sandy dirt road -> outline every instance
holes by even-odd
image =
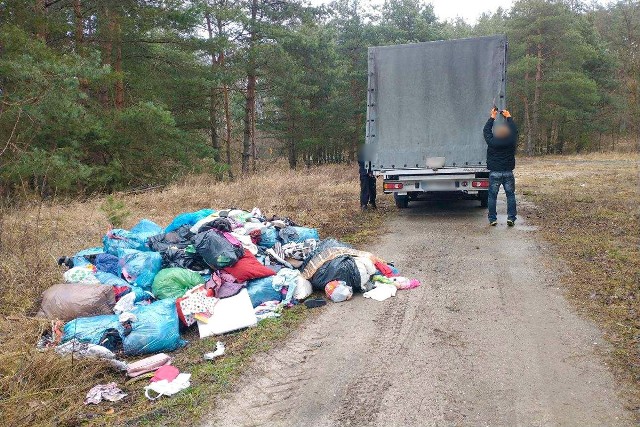
[[[395,263],[404,275],[420,278],[424,286],[413,290],[399,291],[397,297],[380,303],[358,296],[346,303],[332,304],[293,334],[290,340],[267,353],[257,357],[235,391],[222,400],[208,421],[211,426],[409,426],[488,425],[503,426],[528,425],[606,426],[633,425],[617,396],[614,383],[600,355],[606,347],[596,327],[573,312],[558,288],[557,272],[536,240],[534,228],[522,224],[509,230],[502,214],[498,228],[488,228],[484,211],[476,207],[477,202],[461,202],[450,204],[422,204],[392,216],[387,234],[369,250]]]

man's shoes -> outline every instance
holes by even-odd
[[[495,221],[490,221],[489,225],[491,226],[495,226],[497,225],[497,221],[493,220]]]
[[[374,203],[370,205],[370,208],[375,210],[376,208],[377,210],[377,205]]]
[[[361,208],[362,211],[366,211],[368,209],[367,205],[362,205]]]
[[[507,220],[507,226],[509,227],[513,227],[515,224],[515,220]]]

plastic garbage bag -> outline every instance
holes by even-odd
[[[194,212],[190,212],[182,213],[176,216],[172,221],[164,230],[165,234],[166,233],[173,231],[185,225],[192,226],[202,219],[216,212],[211,209],[202,209]]]
[[[156,298],[160,299],[171,298],[175,299],[183,296],[187,290],[205,282],[201,275],[193,271],[182,268],[167,268],[159,271],[153,280],[152,291]]]
[[[299,275],[297,280],[298,282],[293,295],[293,298],[297,300],[303,300],[309,297],[313,293],[313,289],[310,281],[306,280],[302,275]]]
[[[115,295],[112,287],[99,284],[56,284],[45,290],[42,296],[42,304],[37,316],[49,319],[56,319],[67,321],[78,317],[91,316],[105,314],[110,314],[115,302]]]
[[[102,253],[103,254],[98,254],[94,257],[93,264],[99,272],[110,273],[117,276],[119,273],[119,264],[118,266],[119,259],[118,257],[110,254]]]
[[[160,270],[162,265],[162,258],[160,254],[156,252],[146,252],[130,249],[121,249],[119,251],[121,274],[128,282],[140,287],[145,290],[150,290],[155,276]]]
[[[172,248],[184,249],[185,248],[192,244],[192,239],[194,235],[190,230],[188,225],[185,225],[169,232],[159,234],[151,237],[147,240],[147,244],[152,251],[162,252]]]
[[[209,268],[200,255],[196,253],[194,246],[191,245],[183,249],[177,248],[171,248],[161,252],[163,268],[178,267],[185,268],[196,271],[206,270]]]
[[[234,265],[245,253],[240,241],[238,245],[234,245],[222,234],[215,230],[209,230],[197,234],[194,239],[194,245],[197,252],[212,269],[219,269]]]
[[[147,219],[143,219],[129,231],[122,229],[115,229],[111,230],[104,236],[103,240],[104,252],[114,255],[118,255],[119,249],[133,249],[141,251],[149,251],[147,244],[147,239],[163,232],[162,228],[153,222]]]
[[[124,328],[118,319],[118,315],[113,314],[109,315],[101,315],[89,317],[80,317],[69,322],[64,325],[63,331],[62,344],[75,338],[79,341],[103,346],[112,351],[116,350],[117,346],[122,342],[122,337],[124,334]]]
[[[262,228],[260,238],[258,245],[265,248],[271,248],[275,245],[278,240],[278,230],[274,227],[265,227],[267,228]]]
[[[273,287],[273,276],[263,278],[249,281],[248,280],[246,288],[254,308],[267,301],[282,301],[282,293]]]
[[[65,283],[88,284],[96,284],[101,283],[95,275],[96,271],[95,267],[91,264],[87,264],[82,266],[72,268],[63,273],[63,278]]]
[[[131,324],[131,332],[124,338],[123,342],[125,354],[130,355],[135,355],[171,351],[175,350],[185,345],[185,342],[180,338],[179,329],[179,322],[174,299],[164,299],[151,304],[138,306],[131,312],[136,318]]]
[[[98,279],[101,284],[106,285],[121,287],[125,286],[130,287],[130,284],[124,279],[113,274],[99,271],[95,273],[95,277]]]
[[[332,281],[337,280],[345,282],[347,286],[353,287],[353,290],[360,291],[361,287],[361,280],[359,271],[353,258],[349,256],[341,256],[323,264],[316,272],[310,280],[315,290],[324,290],[326,284]]]
[[[312,228],[293,226],[295,227],[291,227],[296,231],[297,237],[294,241],[298,243],[304,242],[305,240],[310,239],[319,240],[319,234],[317,230]]]
[[[104,253],[103,247],[95,247],[91,248],[85,249],[76,253],[72,258],[73,262],[73,266],[76,267],[82,266],[92,263],[85,257],[89,256],[93,256]]]
[[[335,302],[342,302],[348,300],[353,296],[353,292],[352,288],[343,281],[334,280],[326,284],[325,288],[325,292],[328,298]]]

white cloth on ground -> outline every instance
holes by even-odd
[[[391,297],[396,295],[397,290],[396,286],[382,283],[379,283],[374,289],[364,293],[363,295],[365,298],[369,298],[373,299],[377,301],[383,301]]]

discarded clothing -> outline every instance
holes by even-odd
[[[171,363],[171,359],[170,356],[164,353],[159,353],[134,362],[128,364],[127,371],[127,375],[130,377],[136,377],[143,374],[157,370],[161,367]]]
[[[230,274],[239,282],[245,282],[249,280],[258,279],[274,275],[275,273],[270,269],[258,262],[254,255],[247,251],[245,251],[242,257],[233,265],[222,269],[223,272]]]
[[[377,301],[383,301],[387,299],[396,295],[397,290],[396,286],[382,283],[380,283],[374,289],[367,292],[363,294],[363,297],[373,299]]]
[[[277,318],[281,316],[281,312],[283,304],[277,301],[267,301],[254,308],[254,312],[258,321],[260,321],[269,318]]]
[[[84,403],[85,405],[92,404],[99,404],[102,400],[106,400],[112,402],[118,401],[127,396],[127,393],[125,393],[119,388],[115,382],[111,382],[107,384],[97,385],[90,389],[86,396]]]
[[[164,380],[153,382],[145,387],[145,396],[150,400],[156,400],[162,396],[171,396],[189,387],[191,374],[185,373],[180,373],[173,381]]]
[[[165,365],[158,368],[155,372],[154,376],[149,381],[154,382],[165,380],[170,382],[174,380],[181,372],[175,367],[171,365]]]

